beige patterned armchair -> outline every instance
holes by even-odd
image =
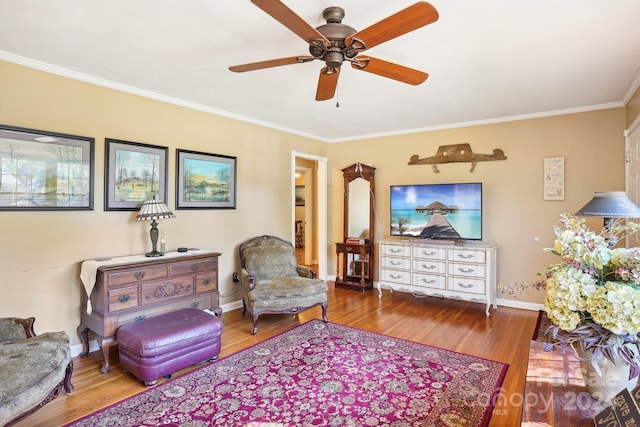
[[[266,235],[253,238],[241,244],[239,248],[239,258],[241,270],[240,279],[243,289],[243,316],[248,309],[253,318],[253,334],[257,334],[257,319],[262,314],[289,313],[296,314],[301,311],[318,305],[322,307],[322,319],[327,323],[327,285],[325,281],[317,279],[315,272],[308,267],[297,265],[295,250],[292,243],[275,236]]]
[[[36,336],[33,327],[35,319],[31,317],[26,319],[10,318],[0,318],[0,426],[9,426],[29,415],[58,396],[63,387],[68,394],[72,392],[71,378],[73,367],[69,338],[65,332],[47,332]]]

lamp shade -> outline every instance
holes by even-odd
[[[580,216],[587,216],[609,218],[640,218],[640,208],[636,205],[626,196],[625,192],[618,191],[612,192],[595,192],[593,199],[580,209],[575,215]]]
[[[148,221],[160,219],[164,219],[175,218],[175,215],[170,211],[168,207],[164,202],[155,199],[144,201],[134,221]]]

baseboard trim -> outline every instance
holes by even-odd
[[[544,310],[544,305],[537,303],[533,303],[514,300],[500,299],[497,300],[498,310],[500,306],[521,309],[535,311]],[[223,313],[237,309],[242,308],[242,300],[238,300],[222,305],[221,308]],[[82,344],[71,345],[71,351],[72,357],[79,356],[83,350]],[[96,340],[91,340],[89,343],[89,352],[101,350]]]

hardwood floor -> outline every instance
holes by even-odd
[[[427,297],[417,298],[405,293],[383,291],[383,299],[378,299],[376,290],[365,293],[336,289],[330,281],[328,317],[330,321],[493,360],[509,364],[501,395],[490,422],[491,427],[511,427],[520,425],[521,410],[528,356],[529,343],[535,327],[538,312],[501,307],[492,311],[489,319],[485,315],[485,306],[481,304]],[[111,373],[100,374],[100,356],[97,351],[84,358],[76,358],[73,379],[75,390],[70,396],[64,393],[18,425],[24,427],[59,426],[144,390],[143,384],[132,376],[121,371],[117,356],[117,346],[111,348]],[[316,307],[296,315],[264,315],[260,317],[258,335],[252,335],[252,322],[249,315],[242,316],[241,308],[222,314],[224,328],[220,358],[236,352],[312,319],[322,317],[320,308]],[[188,369],[175,374],[186,373]]]

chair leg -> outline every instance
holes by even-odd
[[[322,316],[324,323],[328,323],[327,312],[327,304],[326,302],[321,305],[322,307]]]
[[[243,317],[246,313],[246,311],[247,307],[245,302],[243,298],[243,310],[242,315]]]
[[[72,383],[71,382],[71,378],[73,370],[73,360],[71,360],[67,366],[65,372],[65,376],[63,381],[63,385],[66,392],[68,393],[72,393],[74,389],[74,387]]]
[[[256,313],[253,313],[252,318],[253,316],[253,335],[256,335],[257,333],[258,326],[257,325],[258,316],[260,316]]]

